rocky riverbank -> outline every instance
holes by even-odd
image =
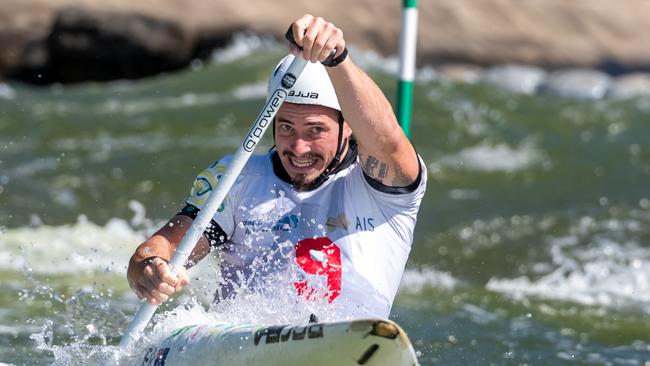
[[[34,83],[71,82],[141,77],[186,67],[193,59],[206,57],[213,49],[226,45],[237,31],[280,38],[290,20],[306,12],[329,18],[343,29],[349,42],[362,49],[371,49],[385,55],[396,54],[401,10],[399,1],[373,0],[316,2],[312,0],[274,1],[251,0],[245,4],[213,0],[142,0],[137,2],[124,0],[4,0],[0,8],[0,78],[22,80]],[[617,2],[548,0],[542,1],[494,0],[468,1],[439,0],[419,2],[418,61],[420,65],[458,63],[486,66],[508,63],[515,63],[548,70],[570,67],[589,67],[613,74],[650,69],[650,23],[646,20],[650,11],[650,2],[643,0],[622,0]]]

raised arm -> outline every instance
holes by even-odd
[[[351,127],[359,145],[359,154],[364,172],[369,176],[387,186],[396,187],[406,186],[416,181],[419,171],[419,163],[414,149],[398,124],[396,117],[390,104],[383,93],[373,80],[351,60],[349,56],[336,66],[326,68],[333,84],[345,119]],[[342,31],[329,22],[321,18],[306,15],[293,22],[292,27],[296,43],[303,48],[302,52],[295,48],[291,49],[294,54],[302,53],[303,57],[313,62],[323,62],[333,50],[337,50],[335,58],[341,56],[345,48],[345,42]]]

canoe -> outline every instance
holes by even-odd
[[[360,320],[287,326],[221,323],[192,325],[175,330],[161,343],[149,348],[137,364],[145,366],[184,365],[263,365],[267,366],[276,365],[344,366],[348,365],[389,366],[410,366],[419,365],[409,338],[399,325],[389,320],[377,319]]]

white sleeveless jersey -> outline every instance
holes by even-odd
[[[411,193],[385,193],[370,186],[363,173],[358,160],[346,168],[329,177],[322,185],[311,191],[301,192],[294,190],[291,185],[277,177],[273,170],[272,153],[261,156],[253,156],[248,162],[213,219],[228,236],[228,242],[218,248],[222,255],[221,275],[225,280],[217,294],[223,299],[233,295],[234,288],[241,286],[267,288],[287,287],[297,295],[313,299],[324,299],[337,308],[338,318],[388,317],[410,251],[417,214],[425,191],[427,174],[422,160],[419,185]],[[231,160],[230,155],[199,174],[187,203],[201,208]]]

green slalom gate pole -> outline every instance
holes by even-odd
[[[417,20],[418,16],[416,0],[403,0],[402,20],[399,49],[399,76],[397,100],[397,118],[406,136],[410,138],[412,108],[413,84],[415,73],[416,45],[417,35]]]

